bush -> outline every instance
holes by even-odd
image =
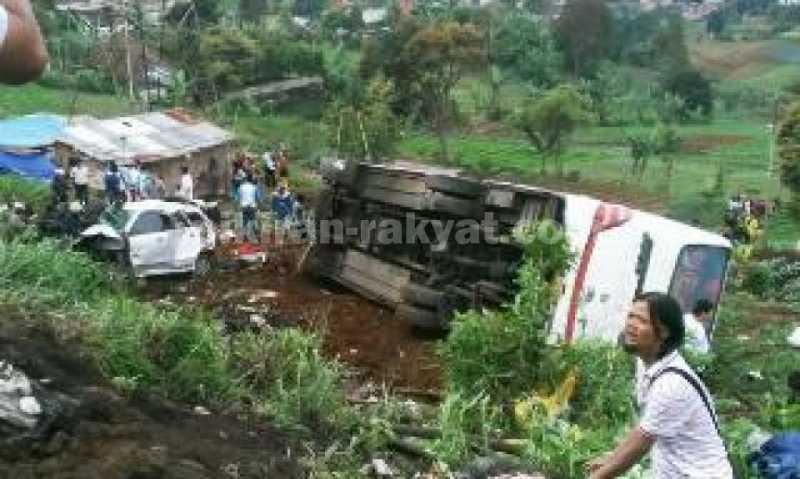
[[[546,351],[546,329],[559,287],[557,282],[572,260],[565,237],[552,223],[545,222],[517,233],[518,238],[525,247],[525,261],[519,270],[517,280],[519,291],[514,303],[499,311],[483,314],[473,311],[456,315],[449,336],[439,349],[446,373],[448,389],[472,397],[485,393],[495,402],[508,402],[517,398],[538,383],[543,368],[539,367]]]
[[[50,290],[65,301],[72,303],[91,300],[102,289],[109,287],[109,279],[104,270],[91,260],[87,255],[66,250],[53,240],[45,240],[39,243],[29,244],[16,241],[8,243],[0,241],[0,283],[3,287]]]
[[[663,88],[667,91],[681,98],[685,106],[681,109],[682,119],[687,120],[694,112],[700,112],[703,116],[708,117],[711,113],[713,109],[713,93],[710,81],[705,78],[699,71],[688,69],[674,69],[669,71],[662,82]]]
[[[92,319],[92,333],[90,341],[99,365],[106,375],[135,385],[135,390],[156,389],[172,399],[200,402],[211,402],[224,400],[234,389],[234,382],[228,369],[224,343],[213,322],[202,314],[191,315],[184,311],[164,311],[124,296],[114,296],[97,302],[91,309]]]
[[[236,337],[232,349],[232,358],[234,366],[253,393],[253,399],[259,405],[259,409],[286,427],[295,427],[299,425],[320,426],[335,424],[346,417],[345,399],[341,388],[341,367],[337,364],[326,360],[321,356],[322,345],[320,336],[303,332],[297,329],[289,328],[266,334],[247,333]]]
[[[50,190],[47,184],[40,182],[33,181],[14,175],[0,175],[0,204],[4,204],[16,202],[21,202],[32,208],[34,213],[42,213],[50,201]]]

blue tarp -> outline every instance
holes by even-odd
[[[51,159],[51,154],[47,152],[45,153],[40,152],[36,153],[19,154],[4,152],[0,151],[0,174],[4,174],[13,173],[29,179],[44,181],[49,181],[53,178],[55,166]]]
[[[36,148],[52,145],[62,133],[65,127],[65,120],[57,115],[33,115],[7,120],[0,120],[0,149],[13,150]]]

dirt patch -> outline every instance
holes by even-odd
[[[722,134],[718,135],[700,135],[684,139],[681,145],[681,151],[687,153],[706,153],[714,151],[721,147],[733,145],[749,140],[749,137],[740,135],[729,135]]]
[[[274,327],[297,326],[323,333],[325,351],[329,357],[339,359],[355,371],[360,382],[370,381],[400,390],[426,391],[439,390],[441,383],[441,370],[432,338],[417,331],[395,317],[393,312],[328,282],[322,283],[307,275],[289,275],[285,266],[278,262],[259,268],[220,273],[208,279],[192,282],[176,282],[174,278],[151,279],[142,294],[150,300],[195,303],[215,311],[219,317],[234,329],[245,327],[254,322],[262,322]]]
[[[188,406],[177,405],[153,398],[126,399],[120,396],[101,379],[101,374],[75,346],[60,344],[47,332],[32,326],[13,308],[3,307],[0,316],[0,358],[10,362],[50,390],[74,399],[77,405],[74,413],[46,435],[22,447],[6,448],[0,452],[0,477],[20,479],[34,478],[65,479],[123,478],[128,479],[198,479],[228,477],[249,478],[278,477],[304,477],[302,470],[290,452],[298,448],[290,438],[265,423],[229,412],[198,415]]]
[[[774,59],[769,55],[773,47],[770,41],[753,41],[725,42],[709,41],[705,42],[693,43],[690,49],[690,55],[695,65],[701,65],[703,70],[708,73],[732,80],[737,79],[746,79],[762,74],[768,66],[775,63]]]

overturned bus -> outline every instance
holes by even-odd
[[[555,308],[550,328],[553,338],[569,341],[577,337],[595,337],[615,340],[622,329],[631,300],[638,291],[665,291],[677,299],[686,314],[700,298],[718,304],[723,287],[731,245],[724,237],[663,217],[579,195],[556,192],[522,184],[462,177],[457,170],[402,163],[383,165],[350,162],[328,165],[322,172],[327,183],[319,202],[316,225],[317,245],[311,260],[317,273],[395,310],[397,316],[420,328],[446,328],[454,312],[477,307],[493,307],[509,300],[516,294],[515,275],[523,254],[522,246],[513,237],[514,228],[548,219],[560,226],[577,258],[563,279],[561,297]]]

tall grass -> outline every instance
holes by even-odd
[[[342,387],[342,369],[337,363],[324,360],[321,353],[322,347],[321,338],[314,334],[305,333],[295,328],[290,328],[263,334],[246,333],[236,337],[233,346],[233,363],[253,392],[259,410],[277,420],[281,425],[292,427],[301,424],[317,426],[329,426],[346,419],[347,410]]]
[[[21,202],[30,207],[37,212],[43,211],[50,200],[50,194],[48,185],[44,183],[29,180],[13,175],[0,175],[0,204],[17,202]]]
[[[0,242],[0,302],[22,305],[36,321],[48,321],[59,337],[81,341],[99,368],[117,387],[133,394],[144,391],[153,391],[177,400],[215,404],[234,399],[246,400],[284,424],[305,423],[313,425],[335,423],[347,413],[341,385],[341,367],[322,358],[320,337],[292,329],[264,335],[246,334],[234,340],[233,354],[217,322],[202,310],[183,308],[167,310],[136,299],[127,291],[112,282],[106,269],[90,260],[86,255],[65,249],[52,239],[39,242]]]

